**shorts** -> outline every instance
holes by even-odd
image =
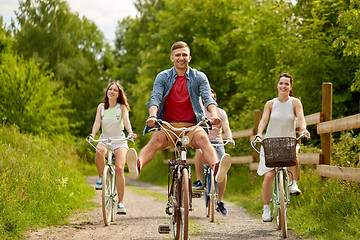
[[[175,131],[175,133],[177,136],[174,135],[172,130],[170,129],[165,125],[162,126],[166,129],[168,129],[170,130],[166,132],[163,128],[159,131],[162,132],[166,135],[167,139],[167,147],[175,147],[176,142],[177,138],[181,132],[182,131]],[[203,131],[205,134],[205,130],[202,127],[198,126],[193,130],[185,133],[184,135],[189,137],[190,138],[190,142],[188,146],[192,147],[193,149],[192,142],[193,136],[198,132]],[[176,128],[186,127],[190,127],[195,125],[194,123],[180,122],[172,122],[171,125]]]
[[[117,149],[121,147],[128,149],[129,149],[127,142],[127,140],[123,140],[125,141],[116,141],[112,142],[111,150],[114,152]],[[110,138],[125,138],[125,134],[123,132],[120,136],[114,137],[113,136]],[[99,138],[100,139],[107,139],[108,137],[103,136],[103,134],[101,134]],[[98,146],[100,144],[105,145],[105,144],[100,142],[99,144],[98,142]]]
[[[215,149],[217,153],[219,161],[220,161],[223,156],[224,156],[226,152],[225,151],[225,147],[223,146],[214,146]],[[212,145],[213,144],[222,144],[222,142],[214,141],[210,141]]]

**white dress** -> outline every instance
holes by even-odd
[[[276,98],[273,99],[273,105],[268,126],[266,132],[265,138],[276,137],[296,137],[296,120],[293,108],[292,100],[293,102],[294,97],[290,97],[288,101],[282,103]],[[270,171],[274,168],[269,168],[265,166],[265,160],[263,147],[261,147],[260,152],[260,161],[257,172],[260,176],[265,174],[265,173]]]

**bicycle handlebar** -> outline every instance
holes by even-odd
[[[133,142],[134,144],[134,136],[133,134],[129,134],[127,137],[123,138],[115,138],[99,139],[94,139],[91,135],[86,138],[88,139],[86,139],[89,143],[92,142],[99,142],[97,143],[101,142],[103,143],[106,142],[114,142],[125,141],[129,140]]]
[[[213,144],[212,142],[212,146],[225,146],[230,143],[230,139],[231,140],[229,137],[227,140],[222,142],[223,143],[219,143]]]
[[[252,142],[251,140],[251,145],[255,151],[259,153],[259,151],[255,148],[254,144],[258,142],[260,142],[261,144],[262,140],[258,135],[256,135],[254,140]],[[307,136],[306,133],[308,131],[300,131],[302,132],[297,131],[298,134],[299,132],[300,136],[295,139],[298,140],[303,137],[308,138],[306,139],[310,139],[311,138]]]
[[[211,126],[211,120],[210,120],[205,117],[203,117],[201,121],[200,121],[195,125],[187,128],[185,127],[177,128],[173,127],[170,123],[164,120],[158,119],[157,118],[156,122],[159,126],[164,125],[165,125],[171,129],[173,131],[191,131],[195,129],[197,127],[204,123],[210,124]]]
[[[297,131],[298,134],[299,132],[300,136],[295,139],[298,140],[303,137],[307,138],[305,139],[309,139],[311,138],[307,136],[306,133],[308,131],[300,131],[302,132]],[[257,135],[256,134],[254,141],[251,142],[255,143],[258,142],[262,142],[262,139]]]

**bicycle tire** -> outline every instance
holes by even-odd
[[[181,194],[179,194],[181,190],[181,178],[180,180],[177,176],[177,172],[176,174],[174,170],[173,174],[175,174],[174,179],[175,177],[172,196],[174,196],[175,202],[174,201],[173,211],[171,219],[172,228],[173,232],[174,239],[179,239],[180,235],[181,226],[180,222],[181,220],[180,215],[180,210]]]
[[[181,199],[181,211],[180,209],[181,215],[181,234],[182,240],[187,240],[188,238],[188,230],[189,210],[189,177],[188,170],[189,169],[185,168],[182,170]]]
[[[285,239],[287,236],[287,220],[286,211],[287,205],[285,196],[286,192],[285,191],[285,187],[284,182],[285,184],[284,178],[283,171],[280,171],[279,174],[279,180],[280,198],[280,212],[279,216],[280,226],[282,233],[282,235]]]
[[[116,179],[114,176],[113,181],[114,182],[113,189],[114,187],[113,192],[113,205],[112,205],[113,207],[111,217],[111,222],[114,222],[115,221],[115,217],[117,214],[117,208],[118,198],[116,186]]]
[[[211,179],[210,192],[210,206],[211,222],[214,222],[215,212],[215,206],[216,202],[215,193],[215,182],[213,172],[211,169],[210,174]]]
[[[102,185],[102,206],[103,218],[105,226],[106,226],[110,225],[112,212],[114,207],[113,205],[112,192],[112,175],[110,167],[107,164],[104,168],[103,174]]]
[[[277,220],[276,221],[276,225],[278,230],[280,230],[279,213],[279,208],[280,203],[279,194],[279,181],[278,174],[277,172],[275,179],[273,187],[272,201],[273,205],[273,219]]]
[[[205,174],[204,188],[205,198],[205,202],[207,213],[207,217],[210,217],[211,213],[211,207],[210,188],[211,180],[210,176],[211,172],[210,168],[207,168]]]

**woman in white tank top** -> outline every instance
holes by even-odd
[[[116,138],[120,138],[125,135],[123,131],[124,126],[130,136],[131,133],[136,139],[136,134],[133,133],[129,117],[129,105],[123,89],[121,85],[113,81],[107,88],[104,99],[104,103],[99,103],[95,120],[92,130],[91,136],[94,137],[100,128],[102,128],[102,133],[99,139]],[[113,143],[112,148],[114,154],[115,160],[116,184],[118,195],[118,199],[117,214],[126,214],[126,209],[123,202],[125,183],[124,168],[126,160],[126,155],[128,151],[136,151],[133,149],[129,149],[126,141],[125,142]],[[98,143],[95,159],[95,164],[99,175],[99,179],[94,186],[98,190],[102,190],[102,176],[105,165],[103,156],[107,156],[107,150],[103,143]]]
[[[257,136],[263,139],[262,134],[269,120],[269,122],[266,133],[265,138],[274,137],[295,137],[296,119],[299,124],[300,131],[306,131],[306,135],[310,137],[310,133],[306,129],[306,123],[301,102],[299,99],[292,97],[293,78],[289,74],[285,73],[279,77],[277,85],[278,93],[278,97],[268,101],[265,105],[262,117],[259,124]],[[274,179],[275,173],[274,169],[265,166],[265,162],[263,149],[261,149],[260,161],[257,173],[260,175],[265,175],[262,187],[262,196],[264,204],[264,211],[262,217],[263,221],[271,221],[270,202],[272,191],[272,184]],[[291,184],[290,191],[294,194],[298,194],[301,192],[296,183],[297,175],[299,167],[299,163],[297,158],[297,164],[293,167],[288,167],[293,176],[293,180]]]

